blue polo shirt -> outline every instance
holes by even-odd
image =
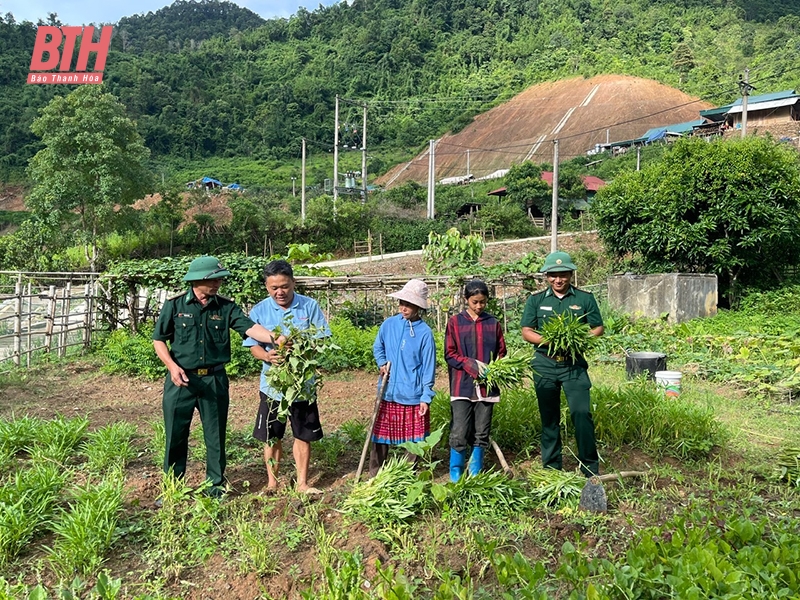
[[[261,325],[271,331],[284,324],[285,319],[289,317],[294,325],[301,330],[306,329],[313,325],[318,328],[323,336],[330,336],[331,334],[328,324],[317,302],[313,299],[295,292],[291,305],[285,309],[281,307],[270,297],[255,305],[248,316],[253,322]],[[266,383],[266,375],[271,365],[263,361],[260,383],[260,390],[274,400],[281,400],[281,394]],[[274,344],[262,344],[251,338],[246,338],[242,345],[248,347],[260,345],[268,351],[274,348]]]

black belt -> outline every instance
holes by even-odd
[[[204,376],[212,374],[225,369],[225,364],[220,364],[215,366],[192,369],[184,369],[185,372],[189,374],[194,374],[200,376]]]

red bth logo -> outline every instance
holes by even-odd
[[[99,42],[93,41],[94,27],[62,26],[39,26],[37,32],[27,83],[32,84],[102,84],[103,73],[112,36],[113,26],[102,26]],[[71,70],[76,43],[80,36],[79,50],[75,69]],[[92,72],[87,70],[90,52],[96,53]]]

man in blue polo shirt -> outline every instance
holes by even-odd
[[[317,302],[296,292],[292,266],[286,260],[277,260],[269,263],[264,270],[264,278],[269,297],[256,305],[248,315],[252,321],[272,330],[284,324],[288,318],[298,329],[307,329],[313,325],[325,336],[331,335],[327,322]],[[253,435],[264,443],[264,458],[268,475],[267,491],[276,491],[278,486],[277,473],[280,460],[283,452],[282,443],[287,424],[277,418],[281,394],[266,383],[266,372],[280,359],[275,345],[258,343],[248,337],[242,345],[249,347],[254,357],[262,361],[263,365],[260,383],[260,403]],[[307,481],[310,458],[310,443],[323,437],[317,402],[295,401],[289,407],[289,420],[294,438],[293,453],[297,471],[296,491],[308,494],[317,494],[321,491],[310,486]]]

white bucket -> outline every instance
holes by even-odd
[[[657,385],[663,389],[667,397],[678,397],[680,392],[682,373],[677,371],[655,371],[655,378]]]

